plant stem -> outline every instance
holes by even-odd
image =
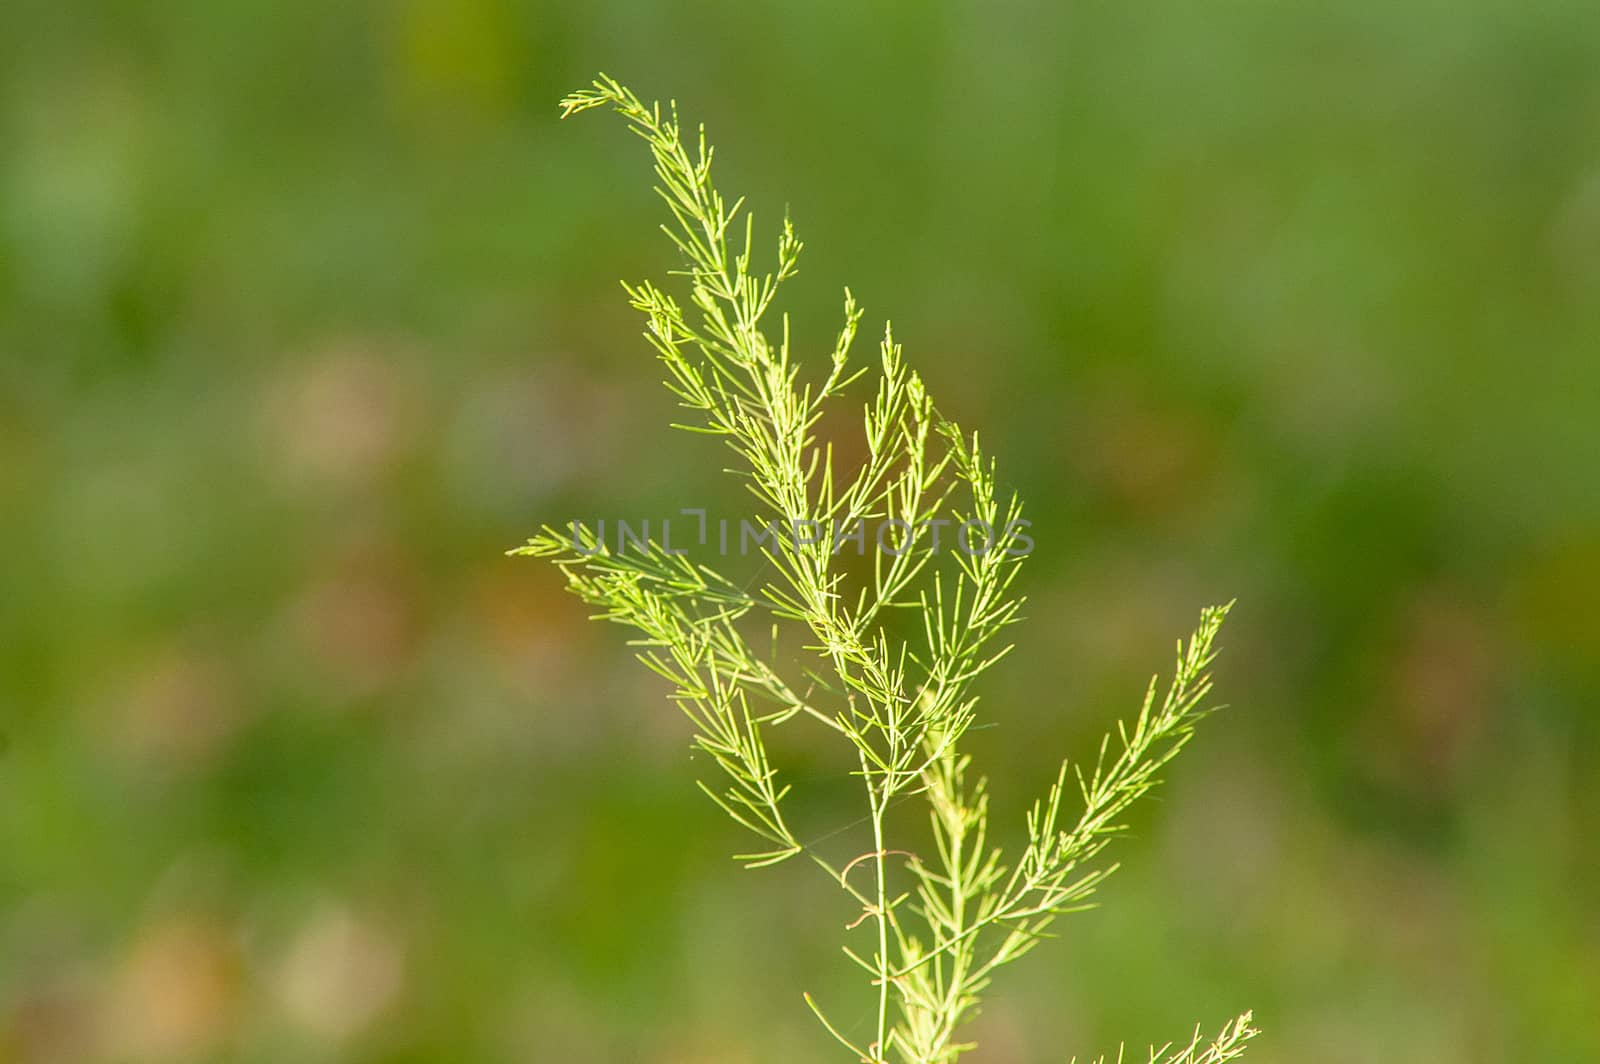
[[[877,1033],[873,1051],[879,1061],[885,1061],[888,1013],[889,963],[888,954],[888,920],[885,858],[886,854],[883,830],[883,820],[887,805],[887,782],[883,785],[881,798],[879,789],[874,787],[864,759],[863,766],[871,806],[874,836],[876,880],[876,896],[875,913],[878,935],[878,977],[879,989]]]

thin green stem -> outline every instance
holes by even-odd
[[[872,775],[863,759],[862,766],[872,812],[874,863],[876,876],[875,919],[878,942],[877,960],[878,968],[878,995],[876,1037],[873,1049],[878,1060],[886,1060],[889,1007],[889,958],[888,947],[889,923],[884,818],[887,806],[887,782],[880,788],[874,788]]]

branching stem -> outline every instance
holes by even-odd
[[[754,220],[741,198],[728,204],[711,180],[712,152],[701,129],[689,144],[674,105],[646,104],[615,80],[604,77],[562,101],[563,116],[598,107],[612,107],[648,146],[670,222],[662,228],[682,257],[687,303],[649,281],[623,285],[692,430],[720,438],[739,459],[738,475],[772,521],[760,544],[766,582],[751,590],[654,542],[609,545],[599,533],[575,526],[569,536],[548,527],[515,552],[551,559],[597,616],[632,628],[641,661],[665,679],[720,778],[701,789],[761,844],[737,859],[758,868],[805,854],[860,907],[847,932],[868,921],[877,938],[870,961],[846,944],[843,952],[868,974],[876,999],[873,1042],[860,1047],[805,994],[826,1033],[866,1064],[948,1064],[973,1046],[956,1042],[996,970],[1029,952],[1057,917],[1084,907],[1114,866],[1096,864],[1127,807],[1157,784],[1160,771],[1189,741],[1211,686],[1205,674],[1227,606],[1204,611],[1159,703],[1154,680],[1135,719],[1104,740],[1091,771],[1071,769],[1083,806],[1072,826],[1061,826],[1068,765],[1026,818],[1027,843],[1013,860],[989,844],[986,782],[969,782],[961,742],[977,713],[974,682],[1011,649],[998,641],[1024,604],[1013,585],[1032,544],[1018,499],[998,496],[995,463],[970,436],[938,412],[886,322],[875,373],[850,361],[862,310],[846,288],[843,319],[824,373],[806,377],[792,353],[789,320],[764,325],[781,286],[796,274],[802,245],[785,219],[769,270],[754,267]],[[852,748],[865,793],[873,848],[837,870],[817,846],[800,843],[786,816],[787,786],[767,755],[766,734],[796,718],[817,724]],[[826,409],[865,376],[876,381],[862,414],[860,463],[841,468],[833,441],[816,437]],[[785,677],[786,664],[752,649],[745,627],[791,625],[807,642],[806,682]],[[1236,1058],[1254,1032],[1246,1013],[1205,1046],[1198,1035],[1161,1064],[1218,1064]],[[927,803],[928,845],[890,848],[888,810],[913,796]],[[868,519],[894,525],[901,538],[877,536],[869,576],[842,565],[840,552]],[[868,860],[874,880],[866,890],[850,883],[851,871]],[[892,624],[893,607],[909,608],[921,625]],[[973,529],[983,532],[982,550],[967,542]]]

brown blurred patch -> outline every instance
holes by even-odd
[[[470,585],[471,610],[484,641],[509,679],[529,691],[541,690],[571,671],[568,667],[575,654],[593,643],[590,625],[581,623],[586,611],[577,599],[565,592],[565,580],[554,567],[539,559],[505,558],[479,568]]]
[[[119,686],[103,697],[100,713],[101,734],[117,755],[169,768],[192,770],[211,765],[246,721],[247,709],[232,671],[224,662],[180,642],[163,647],[136,663]]]
[[[127,1059],[168,1062],[218,1051],[227,1040],[238,1022],[242,984],[241,969],[235,945],[227,928],[209,918],[193,915],[163,917],[142,930],[116,973],[110,1042]]]
[[[1177,510],[1205,496],[1219,462],[1220,448],[1216,422],[1169,403],[1158,402],[1126,383],[1111,378],[1097,383],[1088,399],[1077,408],[1070,458],[1080,476],[1115,504],[1143,516],[1155,516]]]
[[[97,1040],[98,1004],[85,986],[66,983],[26,987],[9,1005],[0,1024],[0,1060],[17,1064],[65,1064],[93,1059]]]
[[[1487,612],[1447,585],[1420,588],[1404,607],[1382,694],[1371,704],[1364,725],[1367,764],[1390,786],[1400,792],[1436,798],[1446,796],[1471,768],[1472,756],[1483,738],[1493,698],[1504,670],[1500,639]]]
[[[415,656],[422,638],[423,622],[419,583],[412,560],[392,545],[379,541],[357,540],[330,556],[290,607],[288,622],[296,652],[328,672],[354,694],[370,694],[388,685]]]
[[[1411,605],[1407,646],[1398,662],[1394,680],[1401,704],[1407,710],[1407,726],[1437,772],[1455,772],[1473,741],[1479,737],[1501,669],[1498,639],[1490,620],[1481,610],[1441,589],[1425,593]]]
[[[262,412],[269,461],[291,485],[347,489],[368,485],[390,468],[417,433],[422,397],[401,368],[403,360],[387,345],[368,339],[333,340],[310,358],[294,361],[269,390]]]

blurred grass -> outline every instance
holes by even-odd
[[[1110,4],[529,4],[507,1],[11,3],[0,12],[0,823],[0,1061],[738,1061],[775,1036],[787,1061],[828,1060],[797,989],[844,1000],[850,975],[828,945],[850,914],[804,873],[734,874],[730,834],[691,788],[683,731],[653,685],[542,569],[499,556],[539,521],[739,504],[703,444],[665,434],[670,407],[615,285],[668,263],[638,146],[600,122],[556,128],[554,100],[602,68],[705,117],[721,145],[722,180],[773,222],[787,203],[807,243],[796,316],[803,336],[826,337],[847,281],[877,321],[887,312],[948,412],[982,429],[1038,523],[1022,645],[990,686],[996,728],[976,734],[1005,816],[1130,705],[1201,603],[1240,596],[1218,685],[1233,708],[1215,720],[1129,843],[1105,904],[1000,986],[983,1020],[984,1061],[1064,1059],[1127,1038],[1160,1041],[1253,1004],[1266,1031],[1258,1061],[1572,1062],[1600,1060],[1600,803],[1594,786],[1600,738],[1600,8],[1575,2]],[[840,767],[802,750],[817,834],[849,820]]]

